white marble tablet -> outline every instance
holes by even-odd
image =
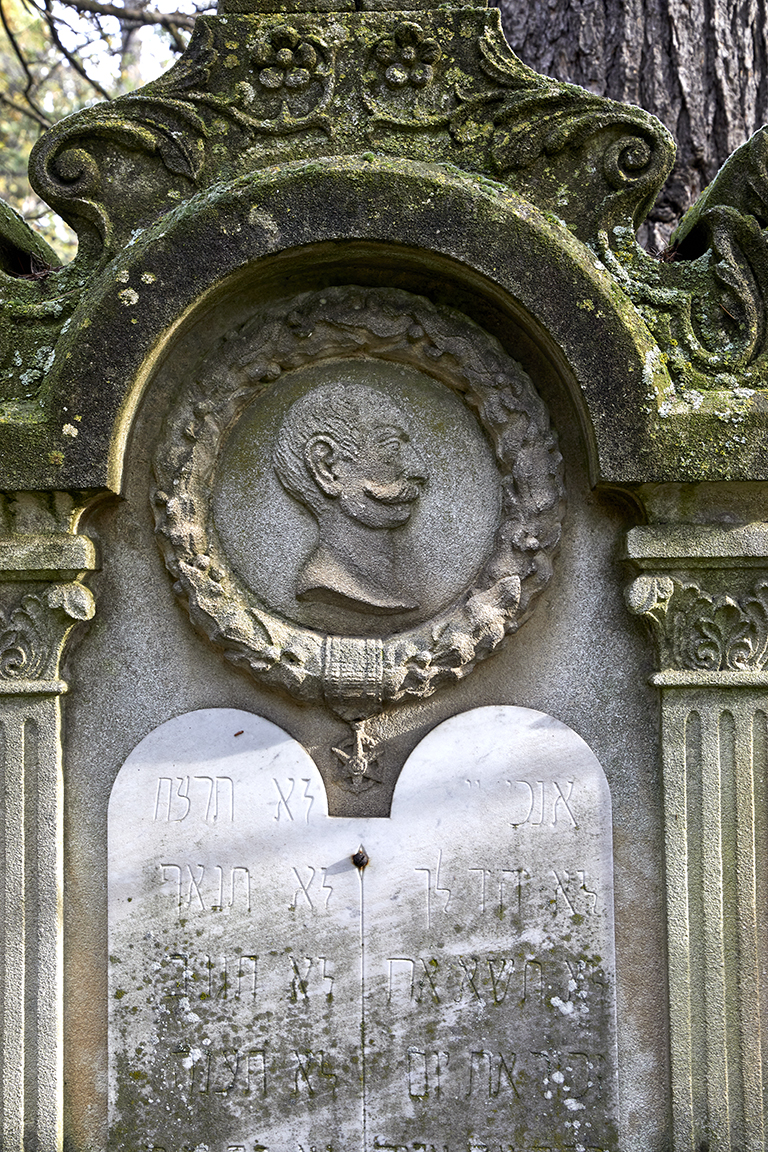
[[[402,770],[390,819],[328,818],[320,774],[300,745],[268,721],[237,710],[206,710],[171,719],[143,740],[119,772],[110,803],[109,844],[111,1148],[125,1152],[371,1152],[380,1148],[400,1152],[526,1152],[535,1148],[615,1149],[616,1065],[610,797],[602,769],[581,738],[551,717],[518,707],[477,708],[443,723],[423,740]],[[370,860],[361,873],[350,860],[361,844]]]

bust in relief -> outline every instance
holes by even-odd
[[[405,415],[384,393],[361,384],[342,382],[319,386],[296,401],[286,413],[272,456],[276,475],[287,492],[311,512],[318,524],[318,544],[297,575],[296,599],[330,604],[357,611],[393,614],[419,608],[418,602],[398,589],[397,560],[398,543],[429,477],[425,463],[410,437]]]

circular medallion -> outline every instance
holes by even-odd
[[[380,360],[344,358],[290,371],[245,409],[223,445],[214,487],[213,520],[216,533],[233,567],[262,603],[292,622],[329,633],[381,637],[428,620],[449,606],[472,583],[492,549],[500,514],[501,484],[493,452],[476,419],[458,395],[414,367]],[[344,464],[333,460],[334,449],[345,445],[363,468],[360,507],[352,507],[346,494],[328,497],[328,470]],[[350,439],[349,423],[357,424],[361,437]]]
[[[266,308],[213,346],[177,394],[155,457],[156,488],[153,493],[158,535],[178,593],[186,598],[192,620],[233,662],[302,699],[323,700],[347,719],[371,715],[391,701],[428,695],[441,685],[461,678],[522,622],[550,574],[563,512],[562,464],[545,408],[524,371],[489,334],[460,314],[397,290],[342,287],[305,294]]]

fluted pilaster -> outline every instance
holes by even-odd
[[[0,786],[3,802],[0,829],[2,837],[2,884],[0,891],[0,1145],[5,1152],[23,1152],[28,1145],[49,1152],[62,1148],[63,930],[63,788],[60,701],[68,686],[62,678],[62,659],[67,638],[78,623],[93,617],[94,599],[79,578],[96,565],[92,541],[74,532],[78,510],[64,494],[27,494],[0,498],[0,512],[7,532],[0,540]]]
[[[765,921],[759,914],[768,897],[768,526],[760,524],[736,528],[685,525],[635,528],[628,535],[627,554],[637,573],[627,592],[628,608],[648,621],[655,641],[658,669],[651,681],[661,689],[672,1086],[675,1152],[757,1152],[765,1149],[766,1036],[761,1031],[761,1010],[768,1002],[765,972],[768,955]]]

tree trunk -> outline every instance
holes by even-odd
[[[650,251],[662,251],[679,218],[711,180],[728,155],[768,119],[768,13],[763,0],[494,0],[500,6],[506,35],[516,55],[537,71],[620,101],[637,104],[656,115],[672,133],[679,147],[676,165],[639,237]]]

